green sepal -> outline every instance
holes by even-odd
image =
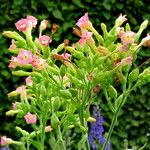
[[[139,75],[139,69],[137,68],[135,69],[129,74],[128,79],[129,83],[131,83],[137,80]]]

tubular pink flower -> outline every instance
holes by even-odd
[[[33,56],[32,66],[37,69],[40,70],[42,70],[48,67],[48,64],[47,64],[45,59],[40,58],[36,55]]]
[[[12,106],[13,110],[17,110],[17,102],[13,103],[12,102]]]
[[[30,26],[34,28],[36,27],[37,23],[37,18],[36,18],[32,16],[27,16],[27,20],[28,20]]]
[[[43,46],[48,46],[51,42],[51,38],[49,36],[43,35],[44,36],[40,36],[38,40],[39,40],[40,44]]]
[[[63,56],[64,59],[70,59],[71,55],[68,53],[64,53],[60,55]]]
[[[12,55],[10,62],[8,66],[10,68],[16,68],[17,64],[18,66],[18,61],[17,57],[13,57]]]
[[[6,137],[7,136],[2,136],[1,139],[1,144],[2,146],[9,145],[12,140],[11,139]]]
[[[77,21],[76,25],[81,28],[87,28],[88,24],[89,24],[89,20],[88,13],[85,13],[84,16],[83,16]]]
[[[32,62],[32,52],[28,50],[20,50],[18,55],[17,58],[19,64],[22,65],[28,64]]]
[[[26,19],[22,19],[24,18],[21,19],[17,22],[15,24],[16,28],[20,31],[26,31],[28,29],[29,25],[29,21]]]
[[[34,114],[31,114],[29,111],[24,117],[27,124],[36,124],[37,118],[38,117]]]
[[[17,88],[16,87],[16,91],[20,93],[20,94],[24,94],[26,90],[26,86],[23,85],[21,86]]]
[[[25,79],[26,85],[30,85],[30,87],[33,83],[32,82],[31,76],[30,76]]]
[[[127,64],[131,65],[133,60],[133,57],[131,55],[121,60],[121,63],[126,64]]]
[[[86,32],[83,33],[80,40],[77,42],[81,45],[84,45],[84,43],[91,39],[92,39],[92,37],[93,33],[91,32],[86,31]]]
[[[124,45],[126,45],[134,43],[135,39],[134,40],[135,34],[135,33],[131,31],[126,31],[128,32],[122,32],[122,34],[120,36],[121,40]]]

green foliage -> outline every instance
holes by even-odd
[[[60,27],[56,33],[53,37],[53,42],[55,46],[58,40],[60,44],[66,37],[73,42],[77,39],[72,33],[72,28],[79,17],[83,15],[84,12],[89,12],[90,20],[95,23],[94,25],[96,29],[100,29],[100,22],[107,22],[107,27],[112,27],[113,22],[120,13],[126,14],[131,25],[135,27],[134,31],[137,31],[139,22],[141,23],[144,19],[150,19],[149,11],[150,9],[150,5],[147,5],[148,0],[125,0],[127,1],[119,0],[101,0],[103,1],[95,0],[96,1],[90,0],[81,1],[79,0],[70,0],[70,3],[66,0],[61,1],[59,0],[54,1],[46,0],[41,1],[33,0],[29,1],[25,0],[0,0],[0,53],[0,99],[1,103],[0,112],[0,118],[2,122],[0,128],[0,134],[13,134],[14,130],[14,126],[10,119],[6,118],[4,121],[4,112],[10,108],[10,102],[7,98],[7,93],[11,91],[11,89],[15,89],[20,82],[19,78],[13,78],[8,68],[8,62],[9,52],[7,49],[10,41],[2,36],[1,32],[5,30],[14,30],[15,28],[14,22],[28,15],[33,15],[41,20],[46,19],[53,23],[53,22],[57,23]],[[133,93],[128,99],[124,109],[123,115],[118,120],[121,125],[116,127],[114,134],[111,140],[112,141],[113,149],[118,150],[123,149],[123,139],[128,139],[129,143],[129,146],[133,146],[138,145],[141,147],[146,143],[148,143],[149,138],[148,133],[150,133],[150,103],[149,98],[150,96],[149,91],[150,85],[145,86],[145,85]],[[144,49],[139,52],[140,56],[138,62],[139,66],[150,57],[150,50]],[[107,120],[105,124],[107,130],[107,128],[112,116],[111,112],[107,112],[107,106],[101,106],[104,118],[108,116],[110,120]],[[150,149],[150,144],[147,144],[145,149]],[[16,137],[19,135],[13,135]],[[67,91],[61,91],[64,92],[69,92]]]

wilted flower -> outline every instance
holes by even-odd
[[[31,16],[27,16],[27,21],[28,21],[30,26],[35,28],[37,24],[37,19],[35,17]]]
[[[28,29],[29,25],[30,25],[28,20],[26,19],[22,19],[24,18],[21,19],[17,22],[15,24],[16,28],[20,31],[26,31]]]
[[[1,144],[2,146],[9,145],[12,140],[11,139],[6,137],[7,136],[2,136],[1,139]]]
[[[78,27],[83,28],[87,28],[87,27],[89,24],[89,20],[88,13],[85,13],[84,16],[81,17],[76,24]]]
[[[83,33],[80,40],[77,42],[81,45],[84,45],[84,43],[90,40],[92,40],[92,36],[93,34],[94,33],[90,32],[87,31]]]
[[[8,66],[10,68],[16,68],[17,64],[18,66],[18,61],[17,57],[13,57],[12,55],[10,62]]]
[[[93,91],[96,95],[97,94],[99,93],[101,89],[101,85],[100,84],[96,85],[93,89]]]
[[[18,55],[17,58],[19,64],[22,65],[28,64],[32,62],[32,52],[28,50],[20,50]]]
[[[146,37],[142,39],[143,46],[147,46],[150,47],[150,34],[146,34],[148,35]]]
[[[30,76],[25,79],[26,85],[32,85],[33,84],[32,81],[31,76]]]
[[[43,46],[48,46],[49,44],[50,42],[51,44],[51,38],[49,36],[43,35],[44,36],[40,36],[38,40],[39,40],[40,44]]]
[[[36,124],[37,118],[38,117],[34,114],[31,114],[29,111],[24,117],[26,121],[27,124]]]

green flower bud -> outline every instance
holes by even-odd
[[[137,80],[138,78],[139,73],[139,69],[137,68],[135,69],[129,74],[128,79],[130,83],[131,83]]]
[[[59,124],[59,120],[56,114],[54,112],[51,117],[51,124],[52,128],[56,129],[57,128]]]
[[[16,91],[11,91],[13,92],[8,93],[8,97],[13,97],[19,95],[20,93]]]
[[[60,107],[60,98],[58,97],[52,97],[52,104],[54,112],[58,111]]]
[[[62,50],[65,46],[65,44],[63,43],[59,45],[56,50],[58,52]]]
[[[139,39],[143,31],[147,26],[148,24],[148,20],[146,19],[141,25],[139,30],[135,36],[135,41],[137,42]]]
[[[108,88],[108,92],[109,96],[113,99],[116,99],[117,97],[117,91],[111,84]]]
[[[30,76],[31,74],[31,72],[26,72],[22,70],[17,70],[19,71],[12,71],[12,74],[18,76]]]
[[[139,85],[143,85],[149,82],[150,82],[150,67],[146,69],[139,75],[139,80],[137,81],[141,84]]]
[[[10,110],[6,112],[6,115],[9,116],[13,116],[19,112],[19,110]]]
[[[62,96],[67,99],[71,99],[72,98],[72,94],[67,90],[61,90],[59,91],[60,95],[61,96]]]
[[[123,98],[123,95],[120,95],[115,101],[115,109],[117,109]]]
[[[16,130],[20,132],[20,134],[21,132],[23,136],[29,136],[29,133],[26,131],[17,126],[16,125]]]
[[[65,76],[66,68],[64,65],[61,65],[60,69],[60,73],[61,77],[64,77]]]

